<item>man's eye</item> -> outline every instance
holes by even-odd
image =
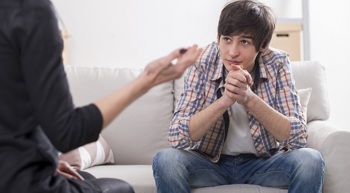
[[[226,37],[225,37],[222,39],[226,42],[229,42],[230,40],[230,38]]]
[[[240,41],[244,44],[250,44],[250,42],[246,40],[245,40]]]

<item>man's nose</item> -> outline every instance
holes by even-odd
[[[239,55],[239,51],[237,43],[232,43],[232,44],[229,49],[229,54],[231,57],[235,57]]]

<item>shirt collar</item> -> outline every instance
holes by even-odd
[[[211,81],[216,82],[220,83],[218,88],[224,87],[224,82],[223,78],[226,77],[227,73],[227,72],[224,67],[224,65],[219,55],[219,53],[217,53],[216,64],[215,63],[216,67],[216,70],[214,75],[211,80]]]
[[[270,55],[274,53],[269,49],[267,49],[265,50],[259,54],[258,59],[258,65],[256,66],[259,66],[258,71],[259,69],[259,73],[256,73],[260,76],[257,78],[261,79],[260,78],[266,79],[268,78],[266,68],[265,68],[267,61],[263,59],[266,58],[271,58],[271,56]]]

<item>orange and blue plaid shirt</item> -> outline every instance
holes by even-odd
[[[306,146],[307,133],[306,122],[299,100],[289,61],[288,54],[282,51],[272,48],[268,48],[258,56],[255,67],[254,85],[251,87],[252,91],[273,108],[290,119],[291,131],[289,139],[283,142],[278,142],[248,111],[249,124],[254,144],[259,156],[271,156],[278,150],[291,150],[301,148]],[[224,91],[223,77],[223,73],[227,73],[220,58],[216,41],[206,46],[194,65],[189,68],[184,78],[184,87],[174,112],[174,116],[169,129],[168,138],[170,144],[173,148],[196,150],[206,155],[214,162],[218,161],[223,148],[225,133],[223,118],[220,118],[212,128],[197,142],[192,141],[189,136],[189,121],[191,117],[211,104],[217,99],[217,89]],[[232,113],[230,107],[228,111],[230,117]]]

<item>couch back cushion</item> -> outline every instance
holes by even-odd
[[[173,85],[171,81],[157,86],[152,89],[129,106],[102,132],[102,134],[110,146],[114,154],[115,164],[151,164],[154,156],[160,149],[169,147],[167,140],[167,133],[172,116],[173,104]],[[78,106],[87,104],[93,102],[111,92],[119,88],[137,77],[142,69],[127,69],[91,67],[65,66],[68,80],[74,103]]]
[[[295,61],[291,62],[292,72],[295,80],[296,88],[299,89],[312,88],[312,90],[308,105],[307,106],[307,122],[315,120],[325,120],[329,118],[330,110],[329,99],[328,97],[327,86],[325,69],[323,65],[316,61]],[[183,77],[175,81],[174,90],[175,98],[174,105],[176,105],[176,100],[178,100],[183,88]]]
[[[307,122],[315,120],[325,120],[329,118],[330,112],[330,107],[327,89],[327,85],[325,67],[317,61],[295,61],[291,63],[293,76],[294,76],[296,87],[297,89],[312,88],[310,99],[307,108]]]

